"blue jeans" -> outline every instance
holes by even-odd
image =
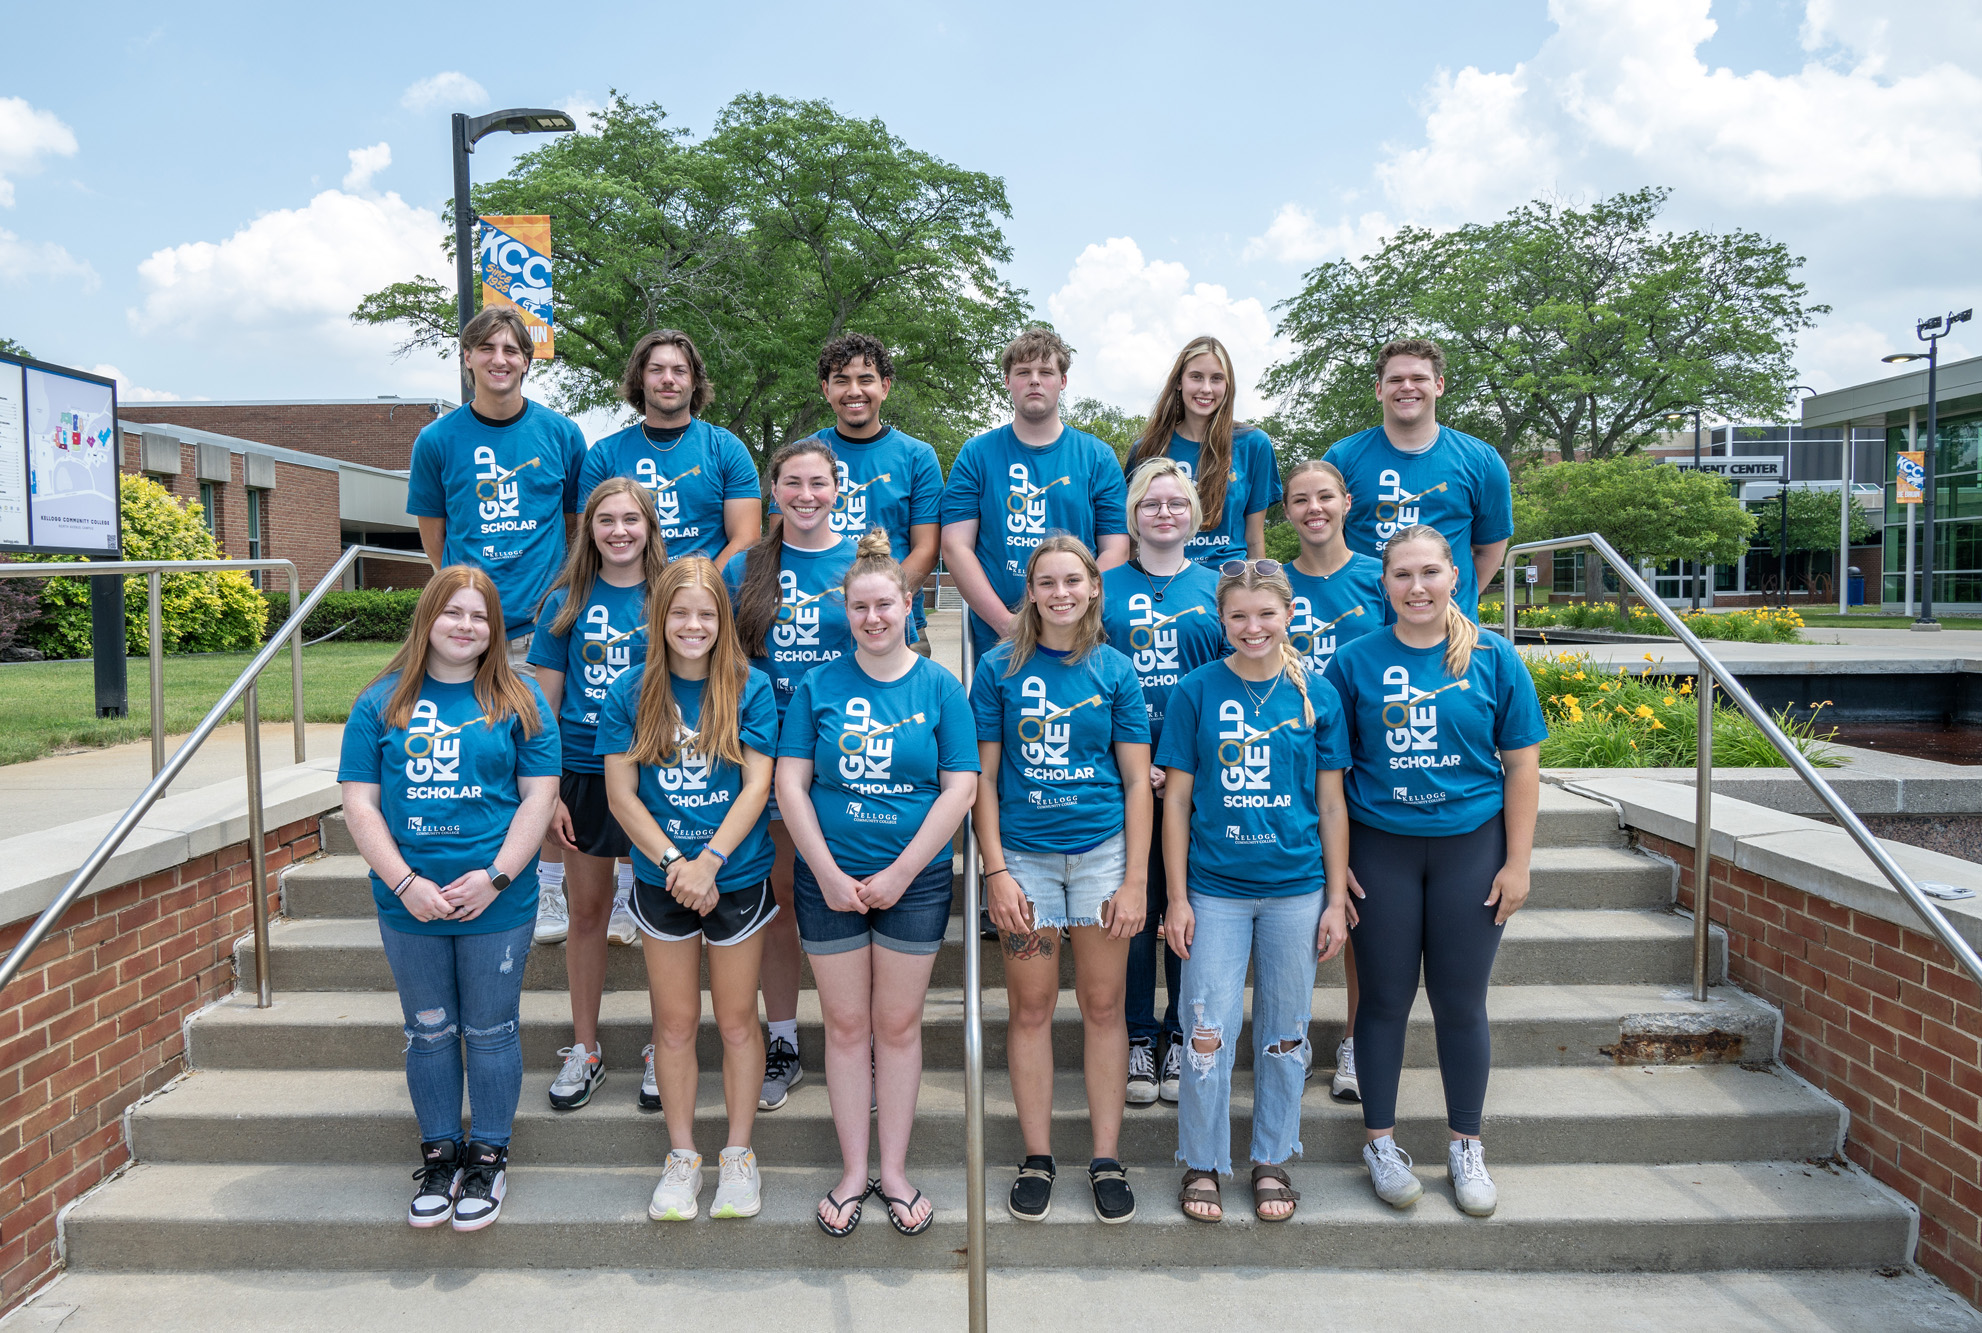
[[[822,955],[850,952],[870,945],[909,955],[933,955],[940,951],[950,917],[953,894],[952,862],[946,853],[916,875],[893,906],[864,913],[835,911],[826,902],[815,876],[801,855],[794,863],[794,913],[802,950],[807,954]]]
[[[405,1059],[407,1083],[423,1141],[463,1140],[461,1109],[464,1072],[475,1142],[507,1146],[521,1090],[520,995],[535,919],[513,929],[479,934],[431,935],[400,932],[380,922],[381,937],[401,1001],[407,1040]]]
[[[1180,1090],[1178,1159],[1188,1168],[1232,1174],[1230,1103],[1238,1034],[1244,1018],[1244,992],[1249,958],[1253,969],[1254,1114],[1250,1156],[1255,1163],[1278,1164],[1302,1151],[1299,1132],[1312,997],[1317,967],[1317,934],[1325,893],[1317,891],[1285,897],[1227,898],[1190,891],[1188,898],[1196,920],[1189,959],[1184,960],[1181,985],[1186,1024],[1186,1063]],[[1206,1054],[1195,1049],[1198,1037],[1218,1039],[1218,1050]],[[1289,1042],[1295,1045],[1286,1051],[1268,1050]]]
[[[1167,878],[1162,848],[1163,800],[1157,797],[1148,865],[1146,926],[1131,940],[1126,976],[1125,1011],[1126,1024],[1130,1040],[1147,1040],[1154,1044],[1160,1035],[1179,1041],[1178,997],[1181,984],[1181,959],[1156,936],[1167,910]],[[1154,1010],[1154,987],[1159,954],[1164,975],[1167,1003],[1160,1024]]]

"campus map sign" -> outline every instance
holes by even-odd
[[[479,268],[483,306],[508,305],[518,309],[531,335],[533,359],[552,359],[554,351],[550,217],[540,215],[480,217]]]
[[[84,372],[0,353],[0,553],[115,555],[120,549],[117,410],[114,381]]]

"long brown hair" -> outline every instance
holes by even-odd
[[[1478,643],[1479,628],[1460,608],[1456,600],[1449,600],[1445,614],[1446,646],[1443,663],[1446,674],[1455,679],[1465,676],[1469,669],[1471,656]],[[1455,569],[1455,592],[1457,586],[1456,563],[1448,540],[1435,527],[1419,523],[1405,529],[1389,539],[1383,554],[1383,569],[1386,577],[1392,562],[1392,552],[1407,542],[1426,542],[1434,545],[1446,563]]]
[[[1025,576],[1025,590],[1005,638],[1013,646],[1003,675],[1008,677],[1016,673],[1036,650],[1042,626],[1041,612],[1031,595],[1032,579],[1039,564],[1045,556],[1064,553],[1075,556],[1082,563],[1095,594],[1074,629],[1074,645],[1067,658],[1068,662],[1077,662],[1106,640],[1102,619],[1101,577],[1095,558],[1086,545],[1076,537],[1062,533],[1046,537],[1028,558]]]
[[[548,628],[551,635],[561,637],[569,634],[590,597],[603,560],[591,532],[599,509],[605,500],[619,494],[633,501],[648,535],[642,563],[642,582],[652,587],[667,565],[665,543],[656,526],[654,506],[647,492],[633,478],[617,475],[599,484],[587,501],[561,572],[546,593],[566,588],[565,600]]]
[[[453,596],[466,589],[478,592],[484,599],[490,631],[490,646],[482,654],[473,679],[475,698],[491,728],[516,715],[526,736],[533,736],[543,726],[535,696],[509,664],[500,594],[486,572],[471,565],[452,565],[438,571],[428,582],[416,605],[409,637],[373,683],[397,672],[400,677],[383,711],[386,727],[396,729],[408,726],[426,674],[432,627]]]
[[[745,555],[745,572],[736,595],[736,626],[745,653],[756,658],[765,655],[765,640],[776,619],[783,598],[780,582],[784,524],[766,524],[764,532]],[[773,492],[782,469],[794,459],[813,454],[824,458],[838,483],[838,460],[835,451],[816,434],[784,446],[772,455],[765,473]]]
[[[670,682],[674,656],[666,635],[666,618],[673,601],[682,591],[696,587],[708,593],[717,605],[718,628],[708,655],[709,664],[696,731],[684,741],[689,750],[707,760],[743,764],[743,748],[740,738],[740,705],[750,668],[739,644],[725,586],[712,559],[692,554],[673,561],[650,587],[648,602],[649,646],[629,758],[638,764],[657,765],[673,762],[683,719]]]
[[[1141,434],[1129,453],[1126,466],[1131,472],[1147,458],[1162,456],[1186,418],[1182,381],[1186,365],[1195,357],[1209,353],[1217,359],[1227,378],[1226,395],[1211,419],[1207,438],[1201,442],[1194,480],[1202,511],[1199,530],[1209,530],[1224,520],[1235,425],[1236,383],[1230,356],[1220,340],[1205,334],[1191,341],[1178,355]]]
[[[636,344],[624,367],[620,389],[621,396],[635,411],[645,413],[644,374],[652,351],[659,346],[673,346],[681,352],[691,371],[690,414],[699,414],[713,398],[714,391],[702,355],[688,334],[676,329],[660,329],[644,335]]]
[[[1216,589],[1216,600],[1221,620],[1226,599],[1233,591],[1262,591],[1278,599],[1291,615],[1293,596],[1291,584],[1283,572],[1262,573],[1257,570],[1254,562],[1248,561],[1242,573],[1222,575]],[[1282,662],[1282,674],[1295,685],[1302,698],[1304,724],[1314,725],[1315,715],[1307,684],[1307,670],[1304,658],[1283,635],[1280,647]]]

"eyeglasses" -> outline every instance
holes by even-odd
[[[1172,500],[1145,500],[1137,506],[1139,513],[1153,515],[1166,513],[1187,514],[1190,508],[1189,501],[1185,499],[1176,499]]]
[[[1249,569],[1259,575],[1266,576],[1278,573],[1282,568],[1281,563],[1270,559],[1262,559],[1251,561],[1235,559],[1223,562],[1219,567],[1220,574],[1229,577],[1242,577]]]

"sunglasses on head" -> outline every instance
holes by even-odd
[[[1269,559],[1262,559],[1251,561],[1233,559],[1223,562],[1219,567],[1219,574],[1230,577],[1239,577],[1244,575],[1248,569],[1259,575],[1266,576],[1278,573],[1282,568],[1281,562]]]

